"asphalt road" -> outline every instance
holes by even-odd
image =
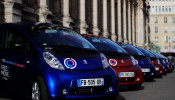
[[[144,82],[142,86],[139,90],[135,91],[127,91],[127,89],[124,90],[120,92],[120,94],[124,99],[122,100],[175,100],[175,72],[171,73],[169,73],[161,78],[157,78],[153,80],[155,81],[149,82]]]
[[[143,83],[141,88],[137,90],[128,90],[128,88],[127,87],[123,87],[121,91],[119,93],[118,98],[117,96],[116,100],[175,100],[175,72],[171,73],[169,73],[161,78],[155,78],[153,81],[149,82],[145,82]],[[0,95],[0,100],[13,100],[15,99],[10,99],[6,96]],[[93,100],[95,100],[94,98]]]

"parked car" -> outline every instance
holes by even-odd
[[[130,87],[135,87],[133,88],[138,89],[141,85],[143,82],[143,77],[142,72],[140,68],[136,63],[134,58],[128,54],[125,50],[116,43],[113,41],[104,37],[100,36],[93,35],[87,34],[82,35],[88,40],[101,52],[107,57],[107,60],[110,65],[115,71],[118,77],[119,82],[119,86],[126,86],[126,85]]]
[[[165,67],[161,64],[160,59],[162,59],[158,56],[159,55],[155,53],[150,51],[150,53],[151,53],[156,57],[152,59],[151,58],[152,63],[155,67],[156,71],[156,76],[161,77],[162,77],[162,75],[166,74],[165,69],[164,71]]]
[[[173,66],[169,63],[168,58],[166,58],[166,57],[162,55],[162,56],[164,59],[165,63],[168,67],[168,72],[172,72],[174,70]]]
[[[151,63],[154,67],[153,71],[154,69],[154,76],[155,74],[155,70],[156,72],[155,67],[151,62],[151,59],[154,59],[155,56],[148,51],[144,49],[140,48],[138,48],[147,58],[148,56],[148,58],[150,62],[150,65]]]
[[[43,100],[65,98],[91,98],[109,96],[116,96],[118,93],[118,80],[114,70],[110,67],[104,54],[98,52],[96,48],[82,36],[77,32],[69,28],[64,27],[51,24],[43,23],[24,24],[20,23],[10,23],[6,24],[0,24],[0,61],[1,66],[0,89],[1,92],[16,95],[24,96],[27,98],[34,100]]]
[[[131,45],[127,44],[120,44],[121,48],[122,47],[131,55],[136,59],[136,61],[141,68],[142,69],[143,77],[147,80],[152,80],[154,78],[155,74],[155,68],[151,63],[149,58],[145,56],[142,52],[135,47]]]
[[[171,69],[172,67],[171,72],[174,71],[174,65],[170,59],[168,59],[169,64],[172,66]]]
[[[161,64],[162,66],[163,64],[164,71],[164,75],[166,75],[168,71],[168,66],[165,62],[164,57],[160,56],[162,55],[157,55],[159,60]]]

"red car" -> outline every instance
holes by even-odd
[[[132,87],[137,88],[139,88],[143,82],[143,75],[141,70],[139,66],[136,62],[134,58],[128,54],[125,50],[116,43],[113,41],[104,37],[92,35],[86,34],[82,35],[89,41],[101,52],[107,57],[108,62],[110,65],[115,71],[117,75],[119,82],[119,86],[126,85],[132,85]]]
[[[164,75],[164,67],[160,62],[159,57],[156,53],[150,52],[151,53],[155,56],[155,57],[151,59],[152,64],[155,66],[156,72],[156,76],[162,77],[160,76]]]

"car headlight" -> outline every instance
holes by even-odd
[[[134,66],[138,64],[138,62],[132,55],[131,58],[133,65]]]
[[[44,52],[43,55],[43,57],[45,61],[49,66],[50,64],[50,67],[60,70],[65,70],[64,66],[60,63],[60,62],[55,56],[48,52]]]
[[[160,60],[158,58],[157,60],[158,64],[160,64]]]
[[[103,66],[103,69],[105,69],[109,68],[109,63],[107,61],[106,56],[102,53],[100,54]]]

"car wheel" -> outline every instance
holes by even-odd
[[[33,81],[32,86],[32,100],[48,100],[49,99],[48,96],[49,98],[47,88],[45,83],[43,79],[44,78],[38,77]]]

